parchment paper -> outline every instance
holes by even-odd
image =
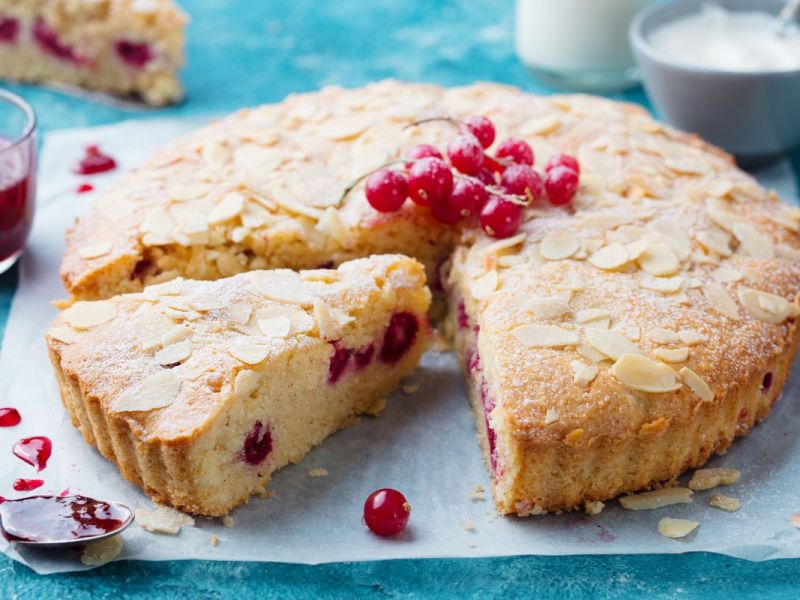
[[[270,487],[276,494],[270,499],[255,499],[234,511],[235,526],[226,529],[218,520],[199,518],[195,528],[185,528],[176,536],[150,534],[135,525],[124,534],[125,545],[119,559],[161,560],[198,559],[314,563],[424,557],[473,557],[534,554],[669,553],[711,551],[754,560],[800,556],[800,530],[791,527],[787,517],[800,511],[800,389],[795,377],[769,419],[710,465],[740,468],[742,479],[732,487],[697,493],[694,503],[651,511],[627,512],[612,500],[598,517],[574,513],[523,519],[498,517],[488,496],[489,482],[481,457],[465,395],[453,355],[430,352],[410,382],[421,386],[414,395],[394,394],[380,418],[363,418],[359,425],[332,436],[297,465],[278,471]],[[199,122],[139,121],[98,128],[57,132],[47,137],[41,161],[39,210],[31,240],[21,263],[19,287],[14,298],[0,358],[0,405],[18,407],[24,419],[19,427],[0,429],[0,494],[9,498],[23,495],[10,491],[16,477],[33,477],[35,469],[11,456],[11,446],[19,437],[48,434],[54,441],[53,457],[41,475],[47,484],[39,491],[57,493],[63,489],[148,507],[152,504],[137,488],[123,480],[115,468],[84,442],[63,411],[42,338],[56,312],[49,302],[65,295],[58,276],[66,226],[87,209],[95,194],[76,195],[71,191],[84,179],[70,173],[85,144],[99,144],[119,160],[122,169],[90,179],[100,190],[112,184],[122,170],[136,166],[158,146],[196,126]],[[398,539],[383,540],[371,535],[361,521],[362,502],[372,490],[387,486],[403,490],[413,507],[409,530]],[[0,539],[2,552],[42,573],[85,569],[76,554],[19,550]],[[657,532],[657,523],[664,515],[701,521],[698,531],[685,540],[666,539]],[[767,185],[777,188],[784,198],[796,201],[797,194],[788,164],[782,163],[758,174]],[[707,506],[708,497],[719,491],[741,498],[742,510],[730,514]],[[487,501],[473,501],[468,497],[478,484],[487,489]],[[326,477],[310,478],[308,470],[321,467],[329,471]],[[467,518],[474,522],[474,532],[464,529]],[[219,536],[219,546],[211,546],[211,535]]]

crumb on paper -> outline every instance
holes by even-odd
[[[275,492],[274,491],[262,489],[263,490],[260,490],[256,491],[256,495],[261,498],[271,498],[275,496]]]
[[[229,515],[225,515],[222,520],[222,523],[224,527],[230,528],[234,526],[235,525],[235,521],[233,517]]]
[[[667,487],[628,496],[623,496],[619,498],[619,502],[626,510],[647,510],[660,508],[676,504],[691,503],[692,499],[693,491],[687,488],[677,487]]]
[[[84,549],[81,555],[81,561],[84,565],[91,566],[97,566],[102,565],[111,561],[118,557],[123,547],[123,540],[120,535],[116,535],[88,544]]]
[[[161,533],[173,535],[177,534],[185,526],[195,526],[195,521],[192,517],[173,508],[161,505],[155,505],[153,509],[140,508],[135,511],[136,521],[139,526],[152,533]]]
[[[384,410],[387,402],[386,398],[382,398],[375,401],[364,413],[371,416],[377,416],[381,414]]]
[[[601,501],[597,501],[587,500],[584,504],[584,510],[586,514],[592,516],[600,514],[604,510],[605,504]]]
[[[738,481],[740,477],[740,471],[736,469],[726,468],[709,468],[705,469],[699,469],[695,471],[688,485],[690,489],[698,491],[711,489],[721,485],[730,485]]]
[[[658,526],[659,533],[665,537],[673,539],[678,539],[686,537],[696,529],[701,523],[685,519],[667,518],[660,519]]]
[[[789,516],[789,520],[790,524],[796,528],[800,529],[800,513]]]
[[[484,487],[480,484],[477,484],[473,491],[467,497],[472,501],[486,501],[485,491]]]
[[[212,535],[209,540],[210,545],[215,547],[219,545],[219,540],[218,536],[214,535]]]
[[[469,539],[465,541],[465,545],[470,548],[475,548],[477,545],[475,541]]]
[[[741,505],[740,499],[722,494],[714,494],[708,501],[709,506],[721,509],[729,512],[733,512],[739,509]]]
[[[327,469],[320,467],[308,470],[308,475],[313,478],[324,477],[328,476],[328,472]]]
[[[464,520],[463,527],[465,531],[475,532],[475,525],[474,521],[470,518],[468,518]]]
[[[407,395],[411,395],[415,393],[415,392],[419,390],[420,386],[419,384],[407,384],[400,387],[403,393]]]

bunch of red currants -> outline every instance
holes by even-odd
[[[495,127],[488,117],[475,115],[461,122],[448,119],[428,119],[414,124],[437,120],[449,121],[458,124],[459,132],[446,149],[448,162],[437,148],[428,144],[420,144],[409,152],[402,171],[383,167],[371,173],[366,181],[365,194],[371,206],[381,212],[396,212],[408,198],[419,205],[428,207],[436,220],[447,225],[455,225],[463,220],[476,217],[483,230],[492,237],[505,238],[514,235],[520,228],[523,208],[538,200],[546,198],[552,205],[564,205],[571,202],[578,188],[580,168],[576,158],[565,154],[554,155],[546,164],[543,175],[534,169],[534,154],[530,145],[521,139],[509,138],[499,143],[491,156],[486,151],[495,141]]]

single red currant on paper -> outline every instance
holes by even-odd
[[[578,173],[571,169],[564,166],[555,166],[546,173],[545,182],[545,188],[548,200],[554,205],[563,205],[571,202],[579,186],[579,178]]]
[[[364,506],[363,521],[373,533],[383,537],[388,537],[398,534],[406,528],[410,515],[411,507],[403,494],[396,490],[389,488],[382,488],[371,493],[366,500]]]
[[[368,201],[372,207],[381,212],[394,212],[400,209],[408,194],[408,182],[406,176],[402,173],[385,168],[381,168],[372,173],[366,181],[365,192]]]

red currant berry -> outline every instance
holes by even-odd
[[[532,149],[528,143],[523,140],[516,138],[509,138],[500,143],[495,153],[497,158],[508,159],[517,164],[525,164],[531,166],[534,164],[534,154]]]
[[[375,491],[369,495],[364,505],[363,521],[374,534],[386,537],[395,535],[405,529],[409,519],[411,507],[401,492],[390,488],[384,488]]]
[[[459,178],[456,182],[447,203],[449,210],[459,216],[459,219],[477,214],[488,199],[489,195],[484,184],[476,179],[470,178]]]
[[[545,178],[545,189],[548,200],[554,205],[563,205],[571,202],[578,188],[579,182],[579,176],[575,171],[564,166],[555,166],[548,171]]]
[[[576,158],[567,154],[556,154],[549,159],[545,167],[545,171],[548,172],[553,168],[557,166],[564,166],[574,171],[580,176],[580,166]]]
[[[453,167],[462,173],[468,175],[476,175],[483,165],[484,159],[483,149],[477,138],[471,134],[460,134],[452,141],[448,147],[448,156]]]
[[[501,178],[501,182],[505,189],[511,194],[525,196],[530,202],[543,196],[544,186],[542,179],[538,173],[531,167],[527,165],[516,164],[507,168],[503,173]]]
[[[406,164],[406,168],[410,169],[414,161],[428,157],[435,157],[443,160],[443,156],[437,148],[429,144],[419,144],[411,149],[408,153],[407,157],[409,160]]]
[[[437,204],[433,204],[430,208],[432,216],[441,224],[451,226],[457,224],[462,218],[461,214],[456,210],[452,209],[447,203],[441,203]]]
[[[479,220],[481,226],[486,233],[495,238],[501,239],[509,237],[515,234],[519,229],[521,222],[522,208],[518,205],[513,203],[498,196],[491,196],[480,211]]]
[[[497,185],[497,181],[493,172],[485,167],[480,170],[473,176],[485,185],[489,186],[493,186]],[[486,158],[489,159],[488,155]]]
[[[506,166],[500,162],[488,155],[485,155],[484,160],[484,169],[490,170],[490,173],[501,173],[505,170]]]
[[[400,209],[408,194],[408,182],[404,174],[387,168],[380,168],[371,174],[366,181],[365,191],[368,202],[375,209],[381,212],[394,212]]]
[[[466,127],[478,140],[481,145],[484,149],[490,147],[494,140],[496,135],[495,128],[491,120],[484,116],[480,115],[474,115],[466,118],[464,122]]]
[[[453,186],[453,175],[448,165],[441,159],[434,157],[427,157],[416,161],[412,166],[409,172],[408,192],[412,200],[419,205],[426,206],[442,202],[449,196]]]

